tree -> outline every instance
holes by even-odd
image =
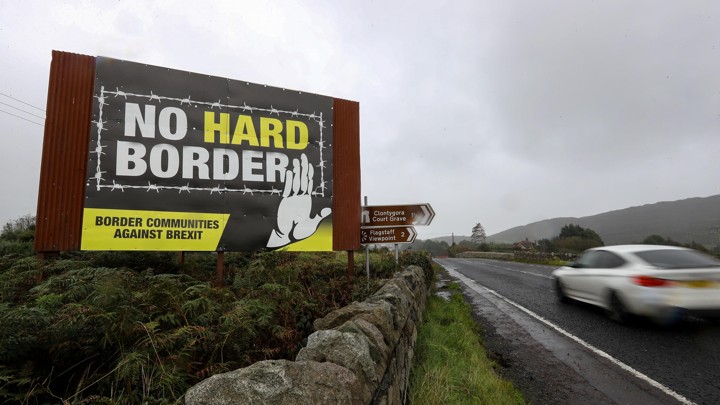
[[[655,234],[654,234],[645,238],[642,243],[644,244],[659,245],[665,245],[667,244],[667,240],[663,237],[659,235]]]
[[[486,242],[486,234],[484,229],[481,223],[477,223],[472,229],[471,239],[474,243],[481,244]]]
[[[539,251],[543,252],[550,253],[554,252],[558,250],[556,246],[554,244],[552,240],[546,239],[541,239],[536,242],[536,246]]]
[[[449,245],[444,241],[439,242],[431,240],[425,240],[420,250],[424,250],[430,252],[434,256],[446,256],[448,251]]]
[[[642,243],[645,244],[658,245],[677,246],[681,246],[697,250],[704,252],[708,252],[707,248],[703,245],[695,242],[694,240],[689,243],[683,244],[674,240],[671,238],[664,239],[666,238],[656,234],[654,234],[645,238]]]
[[[558,237],[552,239],[549,244],[552,248],[557,249],[562,252],[573,252],[578,253],[593,247],[603,246],[604,243],[600,236],[594,231],[588,228],[583,228],[578,225],[570,224],[562,227],[561,231]]]
[[[35,222],[35,216],[29,214],[12,221],[8,222],[4,225],[0,234],[0,239],[5,240],[26,242],[34,240]]]
[[[587,228],[583,228],[578,225],[570,224],[562,227],[561,231],[558,237],[559,239],[577,237],[583,239],[588,239],[598,241],[600,246],[605,245],[601,238],[596,232],[591,229]]]

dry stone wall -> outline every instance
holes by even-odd
[[[463,258],[481,258],[485,259],[506,260],[513,260],[515,256],[513,253],[489,252],[485,252],[468,251],[462,252],[457,254],[456,257]]]
[[[259,362],[245,368],[212,376],[191,388],[185,395],[185,404],[190,405],[261,404],[405,404],[418,325],[421,320],[433,274],[417,266],[409,266],[389,280],[374,295],[362,302],[356,302],[328,314],[314,323],[315,332],[309,336],[307,346],[298,353],[295,361],[277,360]]]

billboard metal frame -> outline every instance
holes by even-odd
[[[51,254],[62,251],[80,250],[81,246],[83,211],[86,195],[88,155],[93,105],[93,90],[96,78],[96,57],[53,51],[48,90],[47,108],[38,196],[35,250],[41,255]],[[351,251],[360,249],[360,164],[359,141],[359,102],[333,98],[333,161],[334,191],[332,203],[333,223],[332,248],[337,251]]]

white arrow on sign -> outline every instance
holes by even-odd
[[[375,206],[363,206],[361,214],[361,225],[367,227],[382,227],[404,225],[429,225],[436,214],[429,203],[423,204],[401,205]]]
[[[422,211],[417,217],[419,219],[413,224],[418,225],[426,225],[430,224],[435,215],[435,213],[430,204],[421,204],[420,207]]]

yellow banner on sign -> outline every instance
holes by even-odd
[[[333,251],[333,231],[332,222],[328,221],[321,224],[313,235],[306,239],[293,243],[279,250],[294,251]]]
[[[83,226],[81,242],[81,250],[134,250],[183,251],[215,251],[231,214],[128,210],[85,208],[83,216]]]

